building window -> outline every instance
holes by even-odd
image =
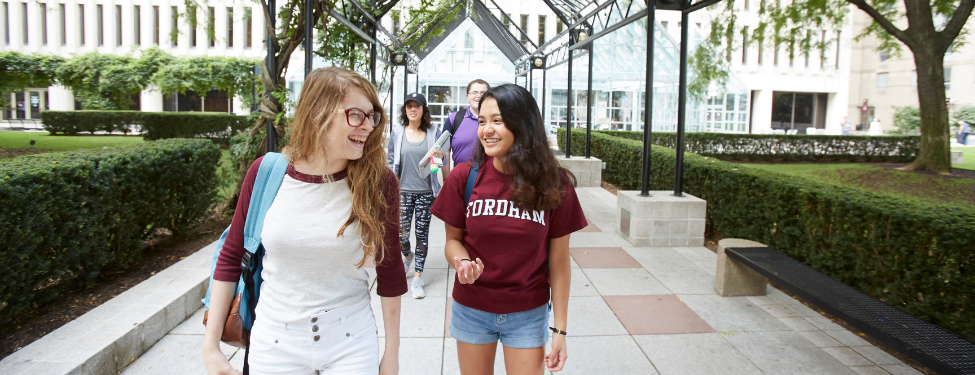
[[[546,29],[546,17],[543,15],[538,15],[538,44],[541,45],[546,42],[545,27]]]
[[[159,45],[160,29],[160,13],[159,6],[153,6],[153,45]]]
[[[190,47],[197,47],[197,34],[198,22],[197,18],[198,14],[196,6],[187,7],[186,11],[188,15],[188,19],[190,28]]]
[[[400,25],[401,27],[400,19],[400,15],[401,15],[399,10],[393,10],[392,12],[393,30],[393,34],[397,36],[400,32]]]
[[[779,46],[777,43],[774,47],[773,66],[778,66],[779,62]]]
[[[557,19],[556,22],[556,33],[558,34],[562,32],[563,30],[563,24],[561,20],[562,19]]]
[[[840,31],[836,32],[835,61],[835,69],[839,69],[840,47]]]
[[[9,25],[10,21],[9,12],[9,3],[5,2],[3,3],[4,9],[4,26],[5,44],[10,46],[10,30]]]
[[[171,45],[175,48],[178,44],[178,17],[179,15],[177,6],[171,6],[171,26],[170,33]]]
[[[84,4],[79,4],[79,45],[84,47],[86,38],[85,37],[85,11]]]
[[[823,69],[825,68],[826,58],[826,54],[825,47],[824,49],[820,51],[820,68]],[[822,30],[821,33],[821,42],[824,46],[826,42],[826,30]]]
[[[209,48],[215,47],[215,7],[208,7],[207,31],[208,43]]]
[[[96,7],[96,15],[97,37],[97,45],[103,47],[104,43],[103,6],[99,3]]]
[[[887,88],[889,84],[889,73],[878,73],[877,75],[876,86],[878,88]]]
[[[668,21],[661,21],[661,25],[662,27],[665,31],[668,30]]]
[[[117,46],[122,46],[122,5],[116,5],[116,38]]]
[[[810,67],[809,66],[810,54],[808,48],[805,52],[804,58],[805,62],[804,63],[806,68]],[[806,40],[810,40],[810,44],[811,42],[811,31],[807,29],[806,34]]]
[[[253,25],[252,18],[252,8],[248,7],[245,7],[245,31],[246,35],[245,42],[245,48],[252,48],[252,29]]]
[[[747,65],[748,47],[748,26],[744,26],[742,32],[742,57],[741,61],[742,65]]]
[[[527,45],[529,41],[528,42],[528,37],[526,33],[528,29],[529,15],[521,15],[520,20],[521,35],[520,40],[523,45]]]
[[[743,10],[748,11],[749,9],[749,0],[744,0],[743,3]]]
[[[60,30],[59,28],[60,34],[60,43],[62,46],[66,45],[66,5],[62,3],[63,4],[59,4],[59,18]]]
[[[42,40],[42,44],[46,46],[48,43],[48,31],[47,12],[46,3],[40,3],[39,9],[41,14]]]
[[[757,62],[757,66],[761,66],[763,62],[763,54],[764,50],[763,43],[759,43],[758,45]]]
[[[227,47],[232,49],[234,40],[234,18],[233,20],[234,13],[232,7],[227,7]]]
[[[133,20],[134,36],[134,41],[136,45],[141,45],[141,8],[139,5],[135,5],[134,8]]]
[[[29,30],[28,19],[29,19],[28,14],[28,3],[24,2],[22,10],[23,18],[23,42],[24,46],[29,44],[28,34]]]
[[[945,89],[946,91],[950,90],[951,74],[951,67],[945,67],[944,70],[944,79]]]
[[[889,60],[890,58],[890,52],[885,50],[879,53],[879,61],[881,62],[885,62]]]
[[[511,15],[503,12],[502,17],[502,24],[505,29],[506,30],[510,32],[510,19]]]

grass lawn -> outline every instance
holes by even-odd
[[[975,209],[975,197],[972,193],[975,189],[975,179],[945,177],[888,169],[876,166],[855,164],[742,164],[755,168],[813,179],[818,181],[857,188],[874,192],[927,202],[954,205]],[[972,148],[972,154],[975,159],[975,148]]]
[[[104,136],[100,135],[90,136],[69,136],[59,135],[53,136],[46,132],[34,132],[0,131],[0,147],[7,149],[11,149],[30,148],[30,140],[36,140],[35,149],[60,150],[95,149],[96,148],[125,146],[145,142],[141,136]]]
[[[952,150],[955,151],[963,151],[963,163],[958,165],[952,165],[953,168],[959,168],[971,170],[975,170],[975,147],[953,147]]]

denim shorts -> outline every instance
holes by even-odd
[[[449,328],[451,336],[461,342],[472,344],[487,344],[496,342],[500,339],[502,345],[512,348],[535,348],[544,346],[548,339],[548,326],[550,307],[549,303],[530,310],[506,314],[496,314],[479,310],[464,306],[454,301],[451,308],[452,314]]]

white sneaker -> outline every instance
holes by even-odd
[[[403,259],[404,263],[405,272],[407,277],[412,273],[412,266],[415,255],[412,255]]]
[[[422,280],[420,277],[414,277],[412,284],[412,294],[415,299],[421,299],[425,297],[425,293]]]

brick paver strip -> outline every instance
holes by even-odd
[[[716,332],[713,328],[704,321],[675,295],[638,295],[634,296],[602,296],[626,329],[632,335],[663,334],[702,333]]]
[[[570,254],[580,267],[584,269],[589,268],[643,268],[643,266],[633,258],[624,250],[620,247],[591,247],[589,248],[570,248]]]

